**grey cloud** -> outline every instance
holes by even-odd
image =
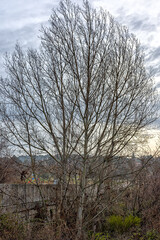
[[[160,77],[160,46],[156,48],[149,48],[149,45],[145,52],[145,62],[147,69],[150,69],[152,75],[156,77]]]
[[[31,26],[26,26],[16,31],[12,31],[4,30],[0,32],[0,75],[5,75],[3,64],[4,60],[3,58],[6,52],[11,53],[13,52],[16,42],[17,43],[18,41],[23,48],[23,49],[27,49],[28,47],[32,47],[34,48],[38,46],[40,42],[40,41],[37,36],[38,34],[39,25],[29,25]]]
[[[160,84],[159,82],[156,86],[157,89],[160,90]]]
[[[160,75],[160,61],[156,64],[152,65],[152,69],[151,72],[154,77],[159,77]],[[160,87],[160,82],[159,85]]]
[[[33,47],[33,48],[38,46],[41,40],[36,36],[41,34],[40,33],[41,24],[46,25],[47,21],[49,18],[53,7],[57,4],[58,0],[52,1],[54,0],[26,0],[12,0],[13,1],[0,0],[0,57],[0,76],[3,71],[2,64],[3,55],[7,52],[13,52],[17,40],[23,48]]]
[[[15,30],[24,26],[27,24],[36,23],[42,23],[45,18],[45,22],[49,17],[52,11],[52,8],[57,4],[57,0],[53,2],[52,0],[28,0],[26,4],[26,0],[16,0],[8,1],[0,0],[0,22],[1,22],[0,26],[0,30],[8,29],[12,29]]]
[[[119,22],[127,24],[128,27],[129,25],[130,30],[137,31],[151,32],[155,32],[157,30],[157,26],[156,24],[151,22],[149,16],[146,15],[144,16],[136,13],[128,15],[127,10],[124,8],[122,7],[117,10],[118,16],[117,18]]]
[[[155,34],[157,30],[157,23],[152,22],[149,16],[145,14],[146,15],[141,15],[136,13],[132,14],[129,15],[125,9],[126,8],[119,8],[118,11],[118,16],[117,20],[123,24],[127,25],[129,28],[131,32],[138,33],[138,32],[142,35],[146,36],[145,42],[147,43],[143,44],[142,45],[142,49],[144,50],[145,54],[145,61],[147,68],[150,66],[152,67],[152,70],[155,76],[160,76],[160,47],[155,48],[151,47],[150,46],[150,42],[154,40]]]
[[[159,59],[160,62],[160,46],[156,48],[154,48],[151,50],[150,51],[148,55],[147,61],[154,61]]]
[[[7,51],[12,51],[17,41],[21,43],[21,45],[24,45],[24,47],[26,42],[29,47],[30,43],[32,47],[35,47],[39,41],[38,36],[37,38],[38,33],[39,25],[28,25],[30,26],[25,26],[22,28],[15,31],[10,31],[6,30],[0,31],[0,53],[2,53],[2,54]]]
[[[57,4],[57,1],[48,0],[42,1],[44,0],[28,0],[26,5],[26,0],[14,0],[10,1],[0,0],[0,23],[1,21],[0,28],[0,55],[7,51],[13,51],[15,45],[18,40],[22,45],[30,47],[36,47],[39,41],[37,37],[40,34],[38,30],[41,28],[41,24],[45,24],[49,18],[52,9],[55,4]]]
[[[132,16],[133,15],[129,16],[128,15],[129,25],[130,25],[132,30],[137,30],[151,32],[155,32],[157,28],[156,24],[151,23],[149,19],[149,17],[144,17],[136,15]]]

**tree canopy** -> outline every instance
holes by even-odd
[[[90,171],[95,174],[92,180],[92,186],[95,181],[102,187],[105,179],[112,173],[109,167],[115,156],[119,156],[132,139],[144,127],[154,120],[155,106],[155,93],[152,80],[145,67],[143,54],[140,43],[136,38],[126,27],[122,26],[107,12],[102,9],[98,10],[93,9],[88,1],[84,1],[82,8],[68,0],[60,2],[59,7],[53,11],[49,21],[50,25],[42,28],[41,45],[38,50],[29,49],[25,53],[18,44],[11,55],[7,54],[5,63],[7,78],[1,78],[1,94],[5,102],[1,106],[1,112],[5,129],[5,136],[12,145],[21,149],[30,156],[34,167],[34,155],[47,153],[58,163],[62,170],[62,181],[66,189],[66,179],[69,161],[75,158],[81,171],[79,186],[79,207],[77,211],[77,222],[81,230],[83,218],[85,193],[89,183],[87,177]]]

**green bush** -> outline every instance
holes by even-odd
[[[124,218],[123,227],[124,232],[126,232],[132,227],[139,227],[140,226],[141,220],[139,217],[131,215],[128,216]]]
[[[107,220],[107,226],[109,230],[110,231],[115,232],[113,231],[118,232],[122,232],[123,228],[123,217],[118,215],[116,216],[117,215],[114,215],[110,216]]]
[[[135,217],[132,215],[126,216],[125,218],[121,216],[117,215],[113,215],[109,217],[108,217],[106,221],[106,224],[109,231],[114,232],[121,233],[121,234],[125,232],[130,231],[128,230],[132,227],[139,227],[141,222],[141,219],[139,217]]]

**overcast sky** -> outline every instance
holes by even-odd
[[[39,29],[41,28],[41,24],[46,25],[52,11],[51,10],[57,6],[59,2],[58,0],[0,0],[0,69],[0,75],[5,73],[2,67],[2,58],[5,52],[12,52],[17,41],[25,48],[30,47],[37,47],[39,43],[38,35],[40,35]],[[139,39],[145,50],[146,54],[146,59],[148,64],[153,66],[156,71],[156,81],[160,79],[159,67],[160,65],[160,1],[156,0],[90,0],[92,6],[96,8],[102,7],[108,10],[120,23],[129,27],[130,31],[134,33]]]
[[[3,65],[3,57],[6,52],[13,52],[17,40],[23,48],[33,47],[37,48],[40,41],[38,37],[40,34],[39,30],[42,24],[46,25],[50,16],[52,12],[52,8],[58,7],[59,0],[0,0],[0,70],[0,75],[5,75]],[[151,65],[155,70],[155,81],[160,90],[160,0],[89,0],[94,8],[102,7],[109,11],[120,23],[127,26],[130,30],[130,32],[134,33],[139,39],[145,50],[146,56],[146,61],[147,65]],[[152,145],[155,145],[156,141],[152,139]],[[156,136],[155,132],[153,136]]]

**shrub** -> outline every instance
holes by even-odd
[[[6,239],[10,240],[10,239],[14,240],[19,240],[24,239],[24,228],[23,224],[19,222],[15,215],[9,214],[3,214],[1,215],[0,216],[0,233],[1,239]]]
[[[126,232],[132,227],[139,227],[141,222],[141,219],[139,217],[131,215],[128,216],[124,218],[123,227],[123,231]]]
[[[110,216],[107,220],[107,226],[109,230],[109,231],[122,232],[123,228],[123,217],[118,215],[116,216],[117,215],[114,215]]]
[[[107,226],[108,230],[113,232],[122,233],[129,231],[130,228],[135,227],[139,227],[141,222],[141,219],[139,217],[135,217],[132,215],[127,216],[124,218],[121,216],[117,215],[113,215],[109,217],[106,222],[107,222]]]

